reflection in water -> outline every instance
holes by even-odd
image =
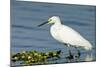
[[[93,61],[94,60],[92,52],[89,56],[89,54],[87,54],[84,60],[85,61]]]

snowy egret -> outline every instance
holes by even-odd
[[[81,47],[88,51],[89,50],[93,49],[92,48],[92,44],[90,42],[80,35],[80,33],[79,33],[73,29],[68,26],[62,24],[60,19],[59,16],[54,16],[50,18],[49,17],[48,21],[45,22],[37,26],[39,26],[39,27],[47,23],[48,24],[52,24],[51,29],[50,27],[50,32],[53,38],[67,46],[71,46],[77,48],[77,47]]]

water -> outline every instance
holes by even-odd
[[[95,20],[96,14],[96,7],[94,6],[87,6],[77,5],[73,5],[65,4],[67,5],[61,4],[53,4],[47,3],[29,2],[23,2],[12,0],[11,1],[11,52],[14,53],[21,52],[19,51],[26,50],[36,50],[44,52],[59,50],[62,50],[62,54],[61,55],[62,59],[56,60],[57,63],[62,63],[66,62],[65,56],[69,53],[68,52],[65,46],[59,43],[55,40],[51,36],[49,31],[50,25],[45,25],[40,28],[36,26],[38,25],[45,21],[51,16],[55,15],[60,16],[61,20],[62,20],[63,24],[67,25],[71,27],[77,31],[85,38],[91,42],[94,48],[92,51],[92,56],[87,53],[86,52],[84,49],[79,48],[82,53],[80,58],[81,58],[82,61],[91,60],[91,56],[93,61],[94,59],[95,61],[95,32],[96,34],[95,29],[96,18]],[[74,53],[76,52],[74,48],[69,48],[72,49],[72,53]]]

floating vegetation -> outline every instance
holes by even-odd
[[[40,64],[50,64],[50,62],[48,62],[48,59],[53,58],[60,58],[60,56],[61,50],[57,51],[52,51],[44,53],[45,52],[41,52],[35,50],[31,51],[23,51],[19,53],[13,54],[12,53],[11,60],[12,61],[14,62],[21,61],[20,65],[21,64],[29,65]]]
[[[33,65],[48,64],[55,64],[53,63],[58,64],[59,62],[63,62],[61,61],[57,61],[59,60],[66,59],[66,61],[64,63],[81,62],[84,61],[92,61],[93,60],[93,56],[91,55],[92,56],[87,55],[89,56],[86,55],[86,60],[82,59],[81,58],[81,54],[79,50],[76,55],[69,50],[68,54],[63,57],[61,54],[61,50],[56,51],[42,52],[34,50],[30,50],[32,51],[22,51],[18,53],[13,54],[12,53],[11,58],[12,63],[13,61],[12,66],[21,66],[19,65],[24,66]]]

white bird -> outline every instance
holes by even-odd
[[[72,46],[78,48],[76,47],[81,47],[85,49],[86,50],[91,50],[92,48],[92,44],[87,40],[83,37],[76,31],[70,27],[62,24],[60,19],[59,16],[54,16],[50,18],[49,17],[48,21],[45,22],[37,26],[39,26],[39,27],[47,23],[49,24],[53,24],[52,25],[50,29],[50,32],[53,38],[62,43],[66,45],[67,46]]]

